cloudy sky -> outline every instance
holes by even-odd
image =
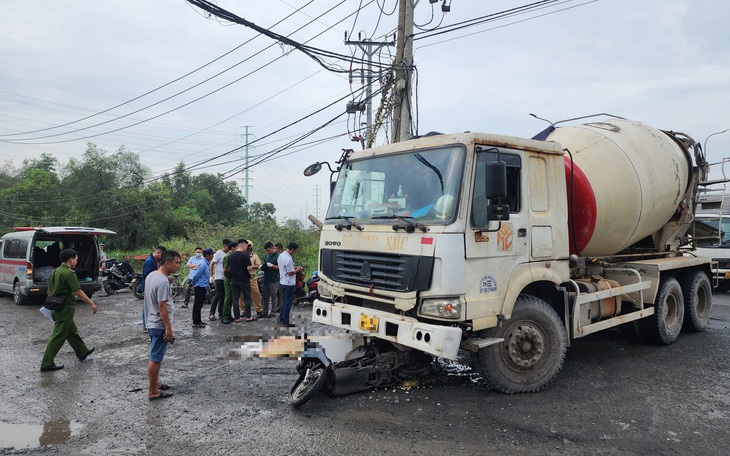
[[[343,148],[360,148],[352,139],[364,118],[342,115],[349,92],[362,90],[361,79],[325,69],[312,59],[246,27],[211,18],[183,0],[65,0],[7,1],[0,3],[0,161],[17,165],[46,151],[64,161],[81,155],[90,141],[111,153],[123,145],[137,154],[156,176],[169,171],[181,160],[190,165],[206,161],[192,171],[222,173],[244,186],[244,147],[248,125],[250,202],[274,202],[279,221],[317,212],[323,217],[328,200],[326,172],[306,179],[301,172],[312,161],[337,160]],[[727,25],[730,3],[704,0],[558,0],[533,11],[438,35],[420,34],[414,42],[417,79],[418,132],[481,131],[528,137],[547,126],[529,113],[554,121],[603,112],[638,120],[656,127],[684,132],[702,142],[711,134],[730,128],[730,33]],[[344,43],[345,33],[378,41],[391,40],[397,24],[396,0],[217,0],[216,4],[258,25],[324,50],[362,58],[362,52]],[[434,4],[421,0],[415,6],[415,21],[424,31],[522,6],[530,2],[508,0],[446,0],[452,11],[441,13],[442,0]],[[713,162],[730,155],[730,132],[711,137],[706,148]],[[328,58],[328,66],[348,70],[362,65]],[[374,59],[388,63],[393,48],[384,48]],[[285,146],[327,123],[325,127],[290,148]],[[379,134],[378,143],[386,142],[386,134]]]

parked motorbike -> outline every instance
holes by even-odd
[[[306,281],[307,291],[304,295],[296,298],[295,304],[307,304],[307,303],[311,304],[315,299],[319,298],[318,288],[318,283],[320,279],[318,273],[315,269],[312,273],[311,277]]]
[[[124,288],[129,288],[133,290],[135,296],[139,299],[143,299],[143,293],[140,291],[142,274],[137,273],[136,274],[128,260],[124,260],[120,263],[117,259],[113,258],[106,261],[102,269],[102,273],[105,278],[102,285],[107,295],[111,295]]]
[[[299,376],[291,390],[290,404],[297,408],[305,403],[324,387],[330,396],[342,396],[375,388],[397,385],[406,380],[422,377],[430,372],[433,359],[431,355],[416,350],[406,351],[398,350],[389,342],[378,339],[372,339],[357,347],[345,356],[345,360],[334,363],[327,357],[324,351],[316,342],[306,341],[297,368]]]
[[[294,302],[296,304],[298,299],[306,295],[304,288],[305,279],[304,281],[304,268],[296,273],[295,289]]]

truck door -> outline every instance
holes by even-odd
[[[487,163],[498,160],[497,148],[477,146],[476,157],[471,192],[471,206],[466,231],[466,258],[467,292],[467,318],[476,318],[498,314],[501,310],[505,292],[514,268],[519,264],[527,261],[530,247],[527,232],[528,227],[526,211],[522,208],[523,180],[523,158],[518,153],[506,149],[500,150],[499,158],[507,163],[507,197],[506,202],[510,208],[510,220],[502,223],[499,231],[487,232],[487,207],[489,202],[485,195],[485,168]],[[492,228],[497,225],[492,221]]]

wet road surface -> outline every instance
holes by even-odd
[[[112,296],[93,296],[100,312],[93,316],[88,306],[77,304],[76,321],[83,339],[97,350],[86,362],[78,362],[68,345],[64,345],[55,361],[66,366],[61,372],[39,373],[39,364],[52,327],[35,305],[15,306],[10,297],[2,297],[0,399],[0,454],[118,454],[163,455],[198,454],[306,455],[353,454],[361,455],[522,454],[526,455],[565,454],[726,454],[730,445],[730,294],[716,295],[712,321],[704,334],[682,334],[676,343],[665,348],[628,341],[617,329],[572,342],[563,369],[555,381],[542,393],[510,396],[489,391],[470,370],[467,354],[454,365],[438,364],[438,377],[428,386],[387,388],[336,399],[320,394],[296,411],[287,402],[289,389],[296,379],[295,360],[261,358],[227,361],[219,357],[242,344],[235,341],[253,335],[293,335],[322,330],[309,323],[310,307],[293,309],[299,329],[279,329],[270,318],[250,323],[223,325],[217,320],[203,329],[191,329],[191,309],[176,309],[174,326],[176,341],[162,364],[161,380],[174,386],[175,397],[153,402],[147,401],[146,368],[150,343],[139,322],[141,303],[127,289]]]

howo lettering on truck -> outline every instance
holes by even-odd
[[[710,171],[699,144],[686,134],[655,129],[639,122],[612,118],[582,125],[549,128],[533,139],[479,133],[437,134],[356,152],[345,152],[334,170],[326,163],[315,163],[304,172],[310,176],[326,164],[337,178],[331,189],[331,202],[322,226],[319,261],[319,298],[313,303],[313,321],[366,335],[398,365],[426,354],[453,360],[460,349],[471,351],[475,367],[492,387],[504,393],[536,392],[544,388],[561,369],[570,341],[617,325],[638,338],[668,345],[676,340],[681,330],[702,331],[708,323],[712,301],[712,260],[693,256],[690,230],[700,187]]]

